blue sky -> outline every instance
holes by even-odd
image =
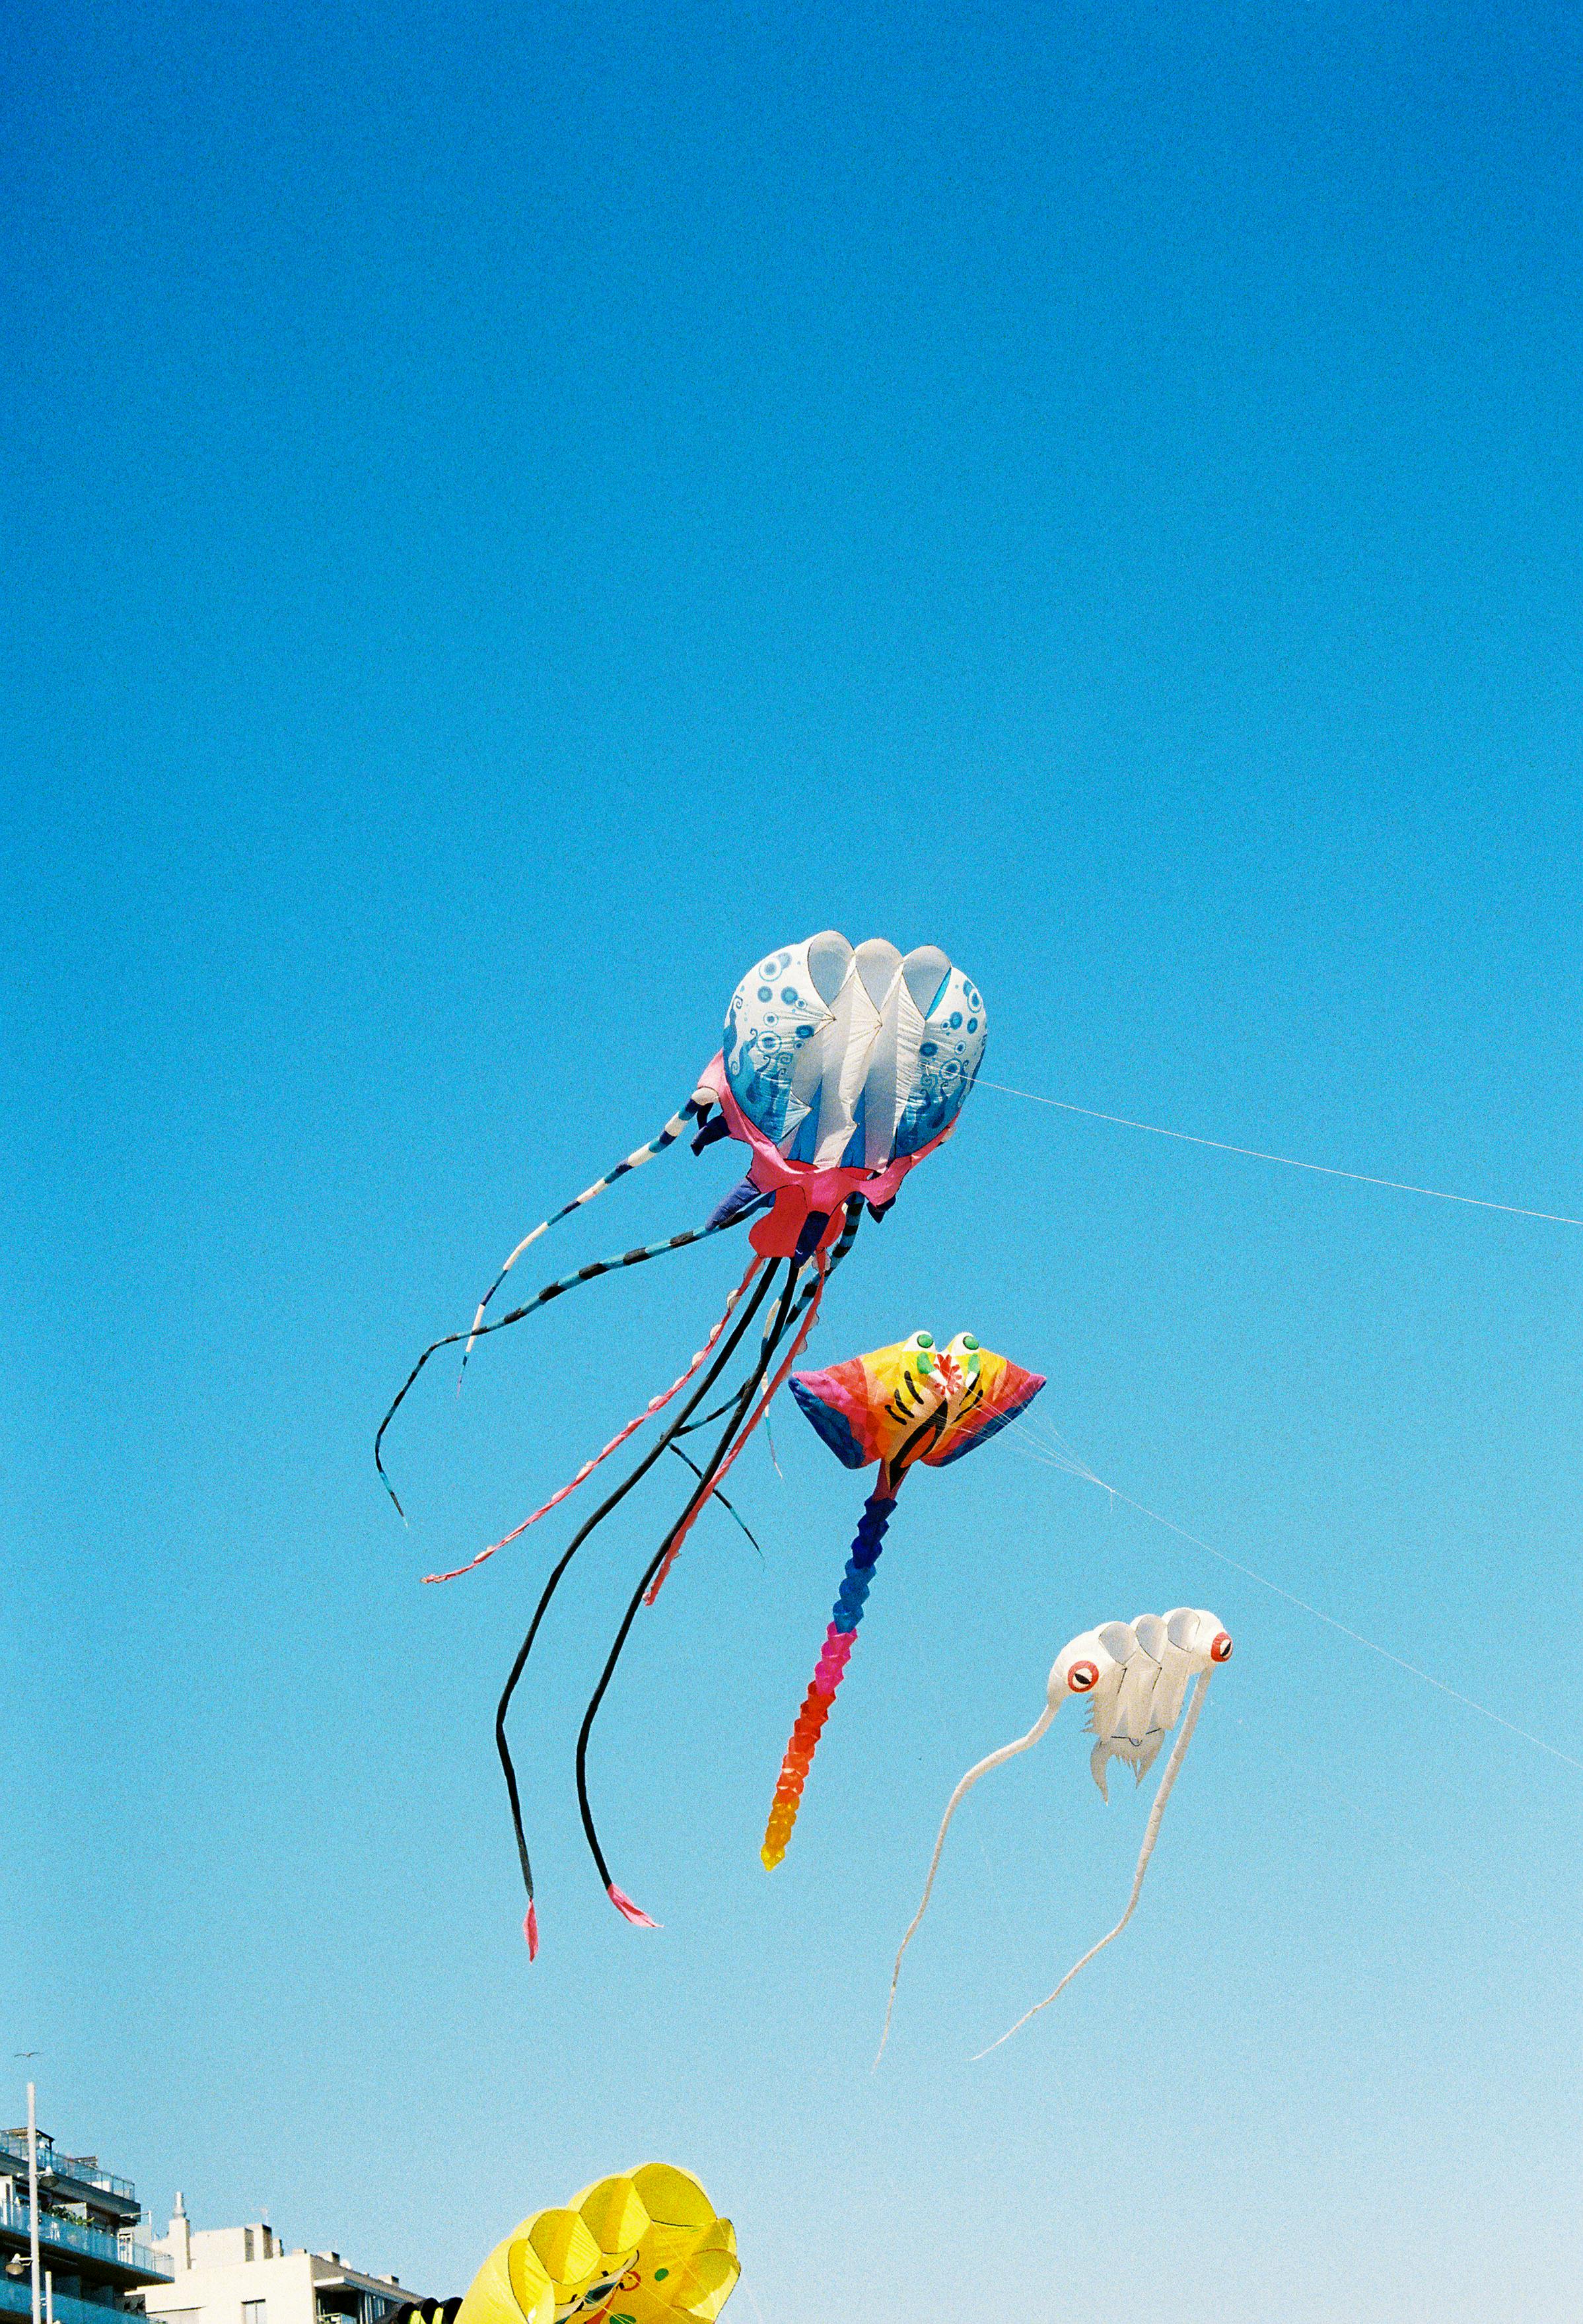
[[[677,1490],[650,1489],[575,1572],[519,1725],[546,1941],[531,1974],[490,1728],[495,1694],[563,1522],[438,1594],[416,1579],[513,1523],[680,1367],[736,1272],[712,1247],[579,1295],[412,1402],[391,1449],[413,1520],[403,1533],[372,1473],[372,1427],[418,1347],[459,1320],[526,1226],[657,1127],[690,1087],[743,967],[820,926],[945,945],[988,996],[990,1080],[1242,1144],[1578,1216],[1578,24],[1555,7],[446,8],[23,7],[6,23],[6,1147],[7,2048],[38,2050],[45,2126],[213,2224],[247,2216],[448,2292],[521,2212],[650,2153],[693,2163],[737,2221],[760,2324],[1114,2309],[1216,2324],[1525,2324],[1578,2303],[1579,1775],[1006,1439],[908,1491],[786,1865],[767,1878],[757,1840],[861,1497],[792,1412],[735,1471],[764,1562],[723,1519],[701,1525],[606,1705],[594,1775],[615,1873],[667,1925],[638,1936],[601,1899],[576,1825],[571,1747],[604,1640]],[[1050,1376],[1038,1413],[1120,1490],[1578,1758],[1579,1231],[1303,1176],[1080,1120],[985,1089],[838,1281],[815,1356],[962,1326]],[[1235,1631],[1132,1930],[1015,2043],[968,2063],[1115,1916],[1147,1800],[1093,1793],[1074,1728],[976,1794],[912,1955],[885,2067],[870,2076],[890,1963],[955,1776],[1033,1717],[1054,1653],[1080,1627],[1186,1600]],[[677,1151],[559,1234],[541,1273],[695,1222],[732,1181],[730,1156]]]

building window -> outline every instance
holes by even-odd
[[[242,2324],[267,2324],[266,2311],[267,2302],[262,2299],[242,2302]]]

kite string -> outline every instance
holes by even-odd
[[[1038,1451],[1033,1456],[1092,1484],[1150,1519],[1357,1644],[1437,1690],[1459,1704],[1583,1773],[1583,1762],[1449,1685],[1446,1682],[1374,1641],[1248,1566],[1111,1485],[1072,1458],[1057,1459]],[[1024,1423],[1012,1424],[1031,1436]]]
[[[1039,2012],[1049,2006],[1093,1957],[1125,1929],[1137,1908],[1147,1866],[1153,1852],[1167,1800],[1177,1775],[1202,1707],[1211,1673],[1206,1669],[1199,1674],[1191,1704],[1155,1794],[1146,1824],[1128,1903],[1120,1921],[1076,1961],[1049,1995],[1030,2007],[1008,2031],[971,2059],[974,2063],[1003,2043]]]
[[[567,1498],[646,1421],[675,1397],[707,1360],[730,1321],[733,1312],[764,1261],[756,1252],[702,1347],[684,1371],[666,1391],[651,1398],[644,1409],[631,1419],[561,1488],[527,1518],[459,1569],[423,1575],[424,1582],[443,1582],[472,1571],[514,1540]]]
[[[1100,1111],[980,1078],[975,1084],[1078,1115],[1230,1154],[1372,1185],[1544,1222],[1583,1227],[1583,1220],[1377,1176],[1240,1146]]]

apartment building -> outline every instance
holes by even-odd
[[[179,2191],[168,2231],[152,2247],[165,2274],[143,2287],[138,2302],[151,2324],[382,2324],[414,2296],[397,2278],[355,2269],[336,2253],[286,2248],[267,2220],[215,2229],[193,2229]]]
[[[106,2324],[106,2312],[135,2308],[140,2292],[166,2285],[171,2273],[167,2263],[137,2236],[143,2216],[133,2185],[104,2169],[97,2155],[69,2155],[58,2151],[51,2135],[40,2132],[37,2136],[38,2223],[41,2264],[49,2280],[49,2301],[56,2324]],[[0,2133],[0,2324],[11,2317],[31,2316],[29,2154],[26,2129]]]

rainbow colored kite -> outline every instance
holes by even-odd
[[[986,1442],[1024,1410],[1045,1384],[1045,1379],[986,1349],[964,1332],[941,1351],[929,1332],[918,1332],[907,1341],[814,1373],[794,1374],[788,1385],[799,1406],[839,1460],[854,1470],[878,1462],[879,1477],[862,1513],[820,1658],[788,1741],[761,1849],[765,1868],[772,1869],[784,1858],[811,1762],[851,1655],[884,1539],[902,1482],[913,1465],[945,1466]]]

